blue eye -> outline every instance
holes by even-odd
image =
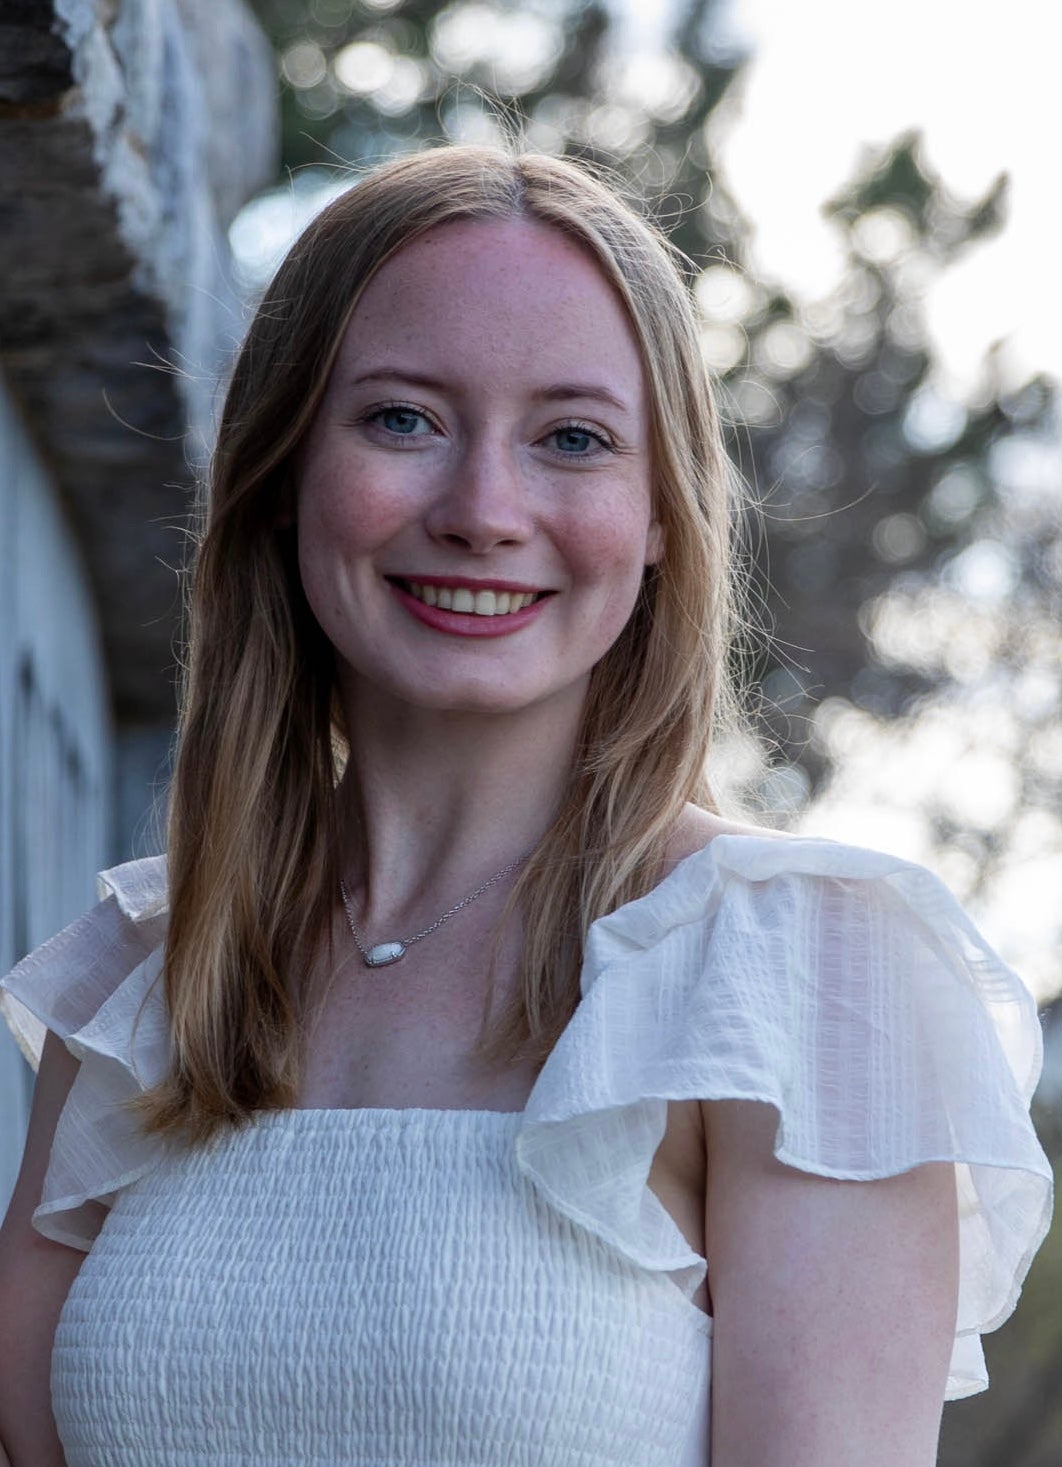
[[[571,424],[554,430],[552,436],[561,452],[569,456],[587,456],[594,451],[610,446],[604,436],[586,427],[576,424]]]
[[[400,436],[417,436],[418,424],[427,425],[423,414],[411,408],[398,405],[381,409],[371,415],[370,421],[379,422],[387,431]]]

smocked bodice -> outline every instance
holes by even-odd
[[[520,1116],[484,1111],[299,1110],[266,1114],[202,1154],[174,1154],[119,1196],[62,1309],[53,1358],[53,1405],[70,1467],[517,1467],[705,1467],[711,1323],[667,1275],[639,1269],[544,1203],[514,1163],[513,1140]]]

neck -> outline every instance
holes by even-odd
[[[351,752],[340,792],[344,851],[343,868],[363,925],[370,931],[389,929],[406,917],[437,915],[535,845],[556,814],[567,784],[581,715],[581,705],[478,716],[417,710],[378,699],[347,702]],[[507,892],[515,871],[498,889]]]

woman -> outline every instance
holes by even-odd
[[[104,876],[107,900],[5,980],[14,1023],[27,1006],[49,1027],[24,1165],[3,1232],[0,1434],[16,1467],[226,1463],[697,1467],[925,1467],[934,1460],[942,1400],[986,1385],[977,1333],[1006,1317],[1050,1214],[1050,1171],[1027,1119],[1040,1035],[1031,999],[926,871],[866,851],[728,826],[718,815],[704,771],[724,695],[730,561],[725,460],[687,295],[664,240],[610,191],[568,162],[444,147],[381,168],[322,213],[281,266],[242,347],[226,402],[196,583],[168,862],[137,862]]]

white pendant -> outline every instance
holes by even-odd
[[[364,960],[367,966],[373,967],[384,966],[395,963],[403,957],[405,952],[405,946],[399,941],[378,944],[372,947],[365,956]]]

